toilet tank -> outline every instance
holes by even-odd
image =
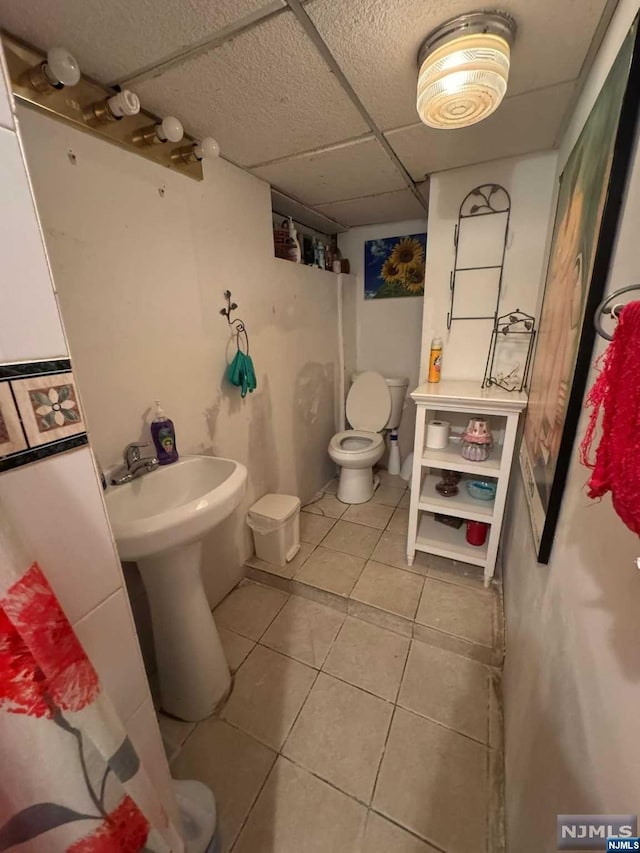
[[[390,415],[386,425],[386,429],[392,429],[397,428],[400,424],[404,403],[409,382],[408,377],[392,377],[384,376],[389,388],[392,403]]]
[[[383,374],[389,390],[391,398],[391,410],[389,418],[384,429],[393,429],[398,427],[400,422],[409,381],[407,377],[393,377]],[[351,382],[355,381],[360,371],[351,374]]]

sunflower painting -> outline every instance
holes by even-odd
[[[365,241],[365,299],[415,296],[423,296],[424,290],[426,234],[416,234],[406,236]]]

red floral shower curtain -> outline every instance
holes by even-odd
[[[38,564],[28,559],[0,506],[0,852],[19,847],[21,853],[63,853],[122,853],[183,851],[183,843],[167,815],[118,716],[101,686],[97,675]]]

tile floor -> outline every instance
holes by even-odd
[[[233,692],[219,715],[195,726],[160,715],[160,725],[175,778],[199,778],[215,790],[223,850],[243,853],[497,853],[503,849],[501,839],[502,732],[498,668],[500,634],[496,590],[483,590],[481,577],[468,567],[423,559],[410,571],[403,559],[406,517],[404,484],[387,476],[377,493],[378,500],[360,507],[346,507],[329,491],[302,513],[303,549],[285,569],[251,560],[251,572],[267,584],[246,580],[217,607],[214,614],[234,677]]]
[[[248,578],[295,595],[310,598],[410,638],[418,638],[487,664],[500,666],[502,662],[499,616],[499,599],[495,590],[484,590],[482,569],[418,552],[411,568],[406,563],[406,539],[409,494],[406,482],[383,471],[382,480],[371,501],[360,505],[345,505],[335,497],[336,482],[332,481],[317,500],[303,507],[301,514],[301,550],[286,567],[274,566],[254,557],[248,563]]]

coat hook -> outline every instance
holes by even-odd
[[[244,334],[245,338],[247,355],[249,352],[249,339],[245,324],[241,319],[237,318],[231,319],[231,313],[238,309],[238,304],[232,301],[232,295],[230,290],[225,290],[223,294],[227,303],[227,307],[220,309],[220,314],[226,317],[228,323],[233,329],[236,336],[236,344],[238,349],[240,349],[240,335]]]

